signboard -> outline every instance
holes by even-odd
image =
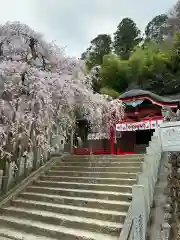
[[[94,140],[105,139],[109,139],[109,135],[106,133],[92,133],[88,134],[88,140]]]
[[[175,121],[177,122],[163,122],[160,127],[160,135],[162,147],[162,151],[166,152],[169,151],[180,151],[180,121]]]
[[[163,121],[164,120],[148,120],[150,121],[145,121],[129,123],[124,123],[116,124],[116,131],[133,131],[142,130],[155,129],[159,127],[160,127],[160,126]]]

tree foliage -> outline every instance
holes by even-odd
[[[129,89],[133,86],[149,90],[162,95],[174,94],[180,92],[180,0],[177,0],[177,2],[167,13],[163,13],[154,17],[147,25],[145,29],[145,35],[142,39],[141,33],[134,21],[128,17],[123,19],[119,24],[112,40],[111,49],[110,46],[106,52],[101,51],[101,61],[96,61],[97,66],[99,64],[97,77],[98,81],[93,81],[94,87],[93,86],[94,91],[105,93],[115,98],[120,93]],[[93,58],[89,55],[85,57],[86,63],[90,67],[96,64],[90,64]]]
[[[123,59],[128,59],[133,48],[138,45],[141,41],[140,30],[138,29],[136,24],[132,19],[128,18],[124,18],[119,24],[115,33],[114,34],[114,40],[113,45],[115,54],[116,54]]]
[[[158,42],[162,42],[166,33],[167,23],[168,18],[167,14],[162,14],[154,17],[148,24],[145,29],[145,35],[146,39],[145,40],[149,42],[150,41]]]
[[[172,7],[168,13],[168,37],[172,39],[173,38],[175,33],[180,31],[180,1],[178,0],[177,1],[177,3]]]
[[[101,84],[103,86],[105,86],[113,89],[118,92],[119,92],[120,89],[126,89],[128,85],[128,67],[129,69],[128,62],[126,61],[122,61],[115,55],[106,55],[108,56],[104,56],[103,63],[101,66],[100,74]]]
[[[100,93],[104,95],[107,95],[115,99],[119,97],[120,93],[115,91],[115,90],[109,87],[104,87],[100,89]]]
[[[101,86],[108,87],[109,89],[113,89],[117,92],[121,92],[125,91],[128,87],[133,85],[138,86],[143,89],[146,89],[157,93],[163,95],[178,93],[180,90],[180,35],[177,33],[171,45],[171,49],[165,50],[163,46],[153,42],[146,43],[143,47],[138,47],[134,49],[130,56],[128,60],[121,60],[115,55],[104,56],[103,63],[100,69],[100,76]]]
[[[169,60],[169,56],[163,52],[161,50],[158,45],[150,44],[142,48],[140,48],[135,51],[132,55],[129,60],[130,66],[132,73],[132,81],[137,81],[137,84],[141,86],[141,87],[149,90],[152,91],[156,88],[156,92],[162,94],[166,94],[165,90],[167,83],[170,79],[171,74],[170,73],[167,69],[168,66],[170,62]]]
[[[112,43],[110,35],[106,34],[100,34],[90,42],[90,47],[83,53],[81,57],[82,59],[86,59],[86,64],[89,70],[96,66],[98,66],[102,64],[103,60],[103,56],[108,55],[111,51],[111,45]]]

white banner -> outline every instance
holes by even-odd
[[[116,124],[116,131],[132,131],[141,130],[156,129],[158,126],[159,128],[163,121],[164,120],[151,120],[147,121],[138,122],[130,123],[124,123]]]
[[[151,129],[156,129],[157,127],[157,121],[156,120],[152,120],[151,122],[150,120]]]
[[[122,123],[122,131],[127,131],[127,124],[126,123]]]
[[[122,131],[122,124],[116,124],[116,131]]]
[[[145,128],[146,130],[151,129],[151,126],[150,121],[145,121]]]
[[[158,128],[162,125],[163,121],[164,120],[157,120],[157,126]]]
[[[127,123],[127,131],[133,131],[133,124],[129,123]]]
[[[144,122],[140,122],[139,126],[139,130],[144,130],[145,128],[145,123]]]

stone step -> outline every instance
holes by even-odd
[[[10,204],[0,210],[0,240],[23,240],[61,240],[116,240],[118,239],[126,217],[130,205],[132,200],[132,185],[136,183],[137,175],[141,170],[144,159],[144,154],[117,156],[65,156],[64,159],[58,157],[54,166],[43,174],[40,178],[27,187],[25,191],[20,193],[18,198],[12,200]]]
[[[47,187],[33,186],[29,186],[26,190],[26,192],[43,193],[52,195],[52,194],[56,195],[65,196],[81,197],[88,198],[103,199],[114,200],[119,201],[117,200],[126,201],[131,201],[132,199],[132,193],[122,192],[103,191],[89,190],[76,189],[66,188],[57,188]]]
[[[96,240],[117,240],[117,237],[110,236],[106,234],[98,233],[82,230],[69,228],[57,225],[49,224],[36,221],[27,220],[26,218],[22,218],[20,219],[15,217],[7,216],[0,216],[0,226],[6,228],[11,228],[17,231],[22,231],[29,234],[39,235],[47,237],[51,239],[55,239],[60,240],[58,239],[67,240],[83,240],[87,239]],[[25,237],[24,239],[27,240],[26,235],[25,233]],[[37,238],[32,238],[33,240]]]
[[[45,181],[39,180],[35,182],[35,184],[36,186],[57,188],[64,188],[79,189],[90,190],[107,191],[124,192],[132,193],[132,185],[122,185],[104,184],[88,183],[70,182],[65,182],[49,181]]]
[[[53,166],[51,170],[54,171],[68,171],[75,172],[73,171],[82,172],[88,172],[93,170],[93,172],[102,172],[109,173],[113,172],[118,173],[128,172],[132,173],[136,173],[141,171],[141,167],[130,167],[132,166],[126,167],[103,167],[99,166],[94,167],[90,166],[86,167],[78,166]]]
[[[41,211],[34,209],[33,211],[32,209],[12,207],[7,207],[9,208],[4,208],[1,212],[2,216],[6,216],[13,217],[18,219],[22,219],[24,218],[28,220],[41,222],[42,223],[52,224],[54,225],[61,226],[69,228],[77,229],[86,230],[94,232],[108,234],[114,236],[118,236],[120,233],[121,229],[123,225],[120,223],[105,221],[94,219],[75,216],[71,215],[67,215],[63,214],[50,212],[46,211]]]
[[[21,208],[35,209],[38,210],[47,211],[57,213],[67,214],[69,215],[82,217],[91,218],[95,219],[100,220],[123,223],[127,214],[127,212],[114,211],[92,208],[82,207],[70,205],[61,204],[57,204],[49,202],[43,202],[28,200],[22,199],[20,198],[11,202],[14,207]]]
[[[94,177],[94,178],[98,177],[102,177],[119,178],[136,178],[136,173],[126,172],[101,172],[85,171],[84,172],[80,171],[70,171],[50,170],[49,172],[48,170],[48,175],[51,176],[55,175],[56,176],[67,176],[90,177]]]
[[[3,240],[12,240],[12,238],[8,238],[6,237],[0,236],[0,239]]]
[[[44,236],[43,237],[41,236],[30,234],[26,233],[22,231],[18,231],[14,229],[10,228],[6,228],[0,227],[0,240],[57,240],[57,238],[48,238]]]
[[[119,161],[113,161],[109,162],[105,161],[97,161],[99,162],[91,161],[78,161],[75,160],[70,163],[68,161],[58,162],[57,163],[55,166],[62,166],[71,167],[73,166],[88,167],[86,166],[91,167],[138,167],[142,166],[142,162],[138,161],[129,161],[125,162]]]
[[[0,235],[0,240],[13,240],[15,238],[11,238]]]
[[[44,202],[59,204],[71,205],[76,206],[91,208],[102,209],[110,210],[114,210],[122,212],[127,212],[130,205],[130,202],[124,201],[116,201],[100,199],[86,198],[78,197],[74,197],[55,195],[46,194],[40,193],[28,192],[24,192],[20,194],[20,198],[27,200],[39,201]]]
[[[75,158],[84,159],[97,159],[101,158],[108,159],[126,159],[139,158],[143,158],[145,154],[143,153],[141,154],[135,154],[119,155],[74,155],[76,154],[71,155],[67,155],[63,158],[70,159],[71,157],[71,159]]]
[[[96,161],[94,162],[103,161],[109,162],[114,161],[121,161],[125,162],[126,160],[126,162],[133,161],[143,161],[144,159],[144,154],[143,156],[133,157],[128,157],[130,156],[124,157],[93,157],[95,156],[91,157],[80,157],[76,156],[70,157],[65,157],[64,159],[60,159],[60,161],[65,161],[70,162],[77,161],[77,160],[82,162],[83,161],[88,161],[86,162],[90,161],[91,162]]]
[[[97,178],[92,177],[88,177],[84,176],[85,177],[66,176],[54,176],[42,175],[40,178],[41,180],[46,181],[54,181],[61,182],[59,181],[66,182],[70,182],[74,181],[78,183],[89,183],[106,184],[112,184],[127,185],[131,185],[136,184],[136,178],[105,178],[95,177]],[[129,177],[128,175],[127,177]]]

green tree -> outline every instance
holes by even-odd
[[[146,41],[162,42],[163,38],[164,40],[164,36],[166,33],[167,24],[168,16],[165,14],[160,14],[162,15],[155,16],[147,25],[145,29],[145,33]]]
[[[176,33],[172,42],[171,54],[170,58],[171,56],[171,69],[174,75],[179,75],[180,71],[180,33]]]
[[[114,35],[114,41],[112,44],[110,35],[105,34],[101,34],[92,40],[89,48],[82,55],[82,59],[85,59],[86,65],[85,69],[87,73],[95,73],[92,84],[93,90],[100,93],[109,95],[115,98],[119,96],[119,93],[124,91],[132,86],[138,86],[141,88],[149,90],[161,95],[172,94],[180,92],[180,0],[178,0],[177,3],[168,14],[162,14],[154,17],[148,24],[145,30],[145,41],[141,44],[142,39],[140,35],[141,34],[134,21],[129,18],[125,18],[120,22]]]
[[[95,66],[101,65],[103,61],[103,57],[111,53],[111,45],[112,43],[111,36],[107,34],[100,34],[90,42],[90,47],[81,55],[81,59],[85,59],[86,60],[86,64],[89,70],[93,68]]]
[[[108,55],[104,56],[100,71],[100,77],[101,85],[102,87],[106,87],[112,89],[113,89],[118,92],[121,92],[125,90],[128,86],[128,76],[129,70],[128,61],[121,60],[115,55]]]
[[[132,55],[129,60],[129,64],[131,71],[131,76],[133,76],[133,81],[137,81],[141,88],[150,90],[151,91],[155,92],[162,95],[166,94],[171,93],[174,87],[174,83],[172,79],[172,73],[169,67],[170,65],[170,60],[169,55],[165,52],[162,51],[158,44],[154,44],[152,43],[147,45],[143,48],[138,48]]]
[[[101,86],[100,77],[100,66],[96,66],[92,68],[89,72],[90,76],[91,76],[92,86],[94,93],[99,93],[100,91]]]
[[[142,39],[140,35],[141,33],[136,24],[132,19],[128,18],[124,18],[119,24],[117,28],[117,30],[114,34],[114,40],[113,45],[115,54],[116,54],[123,59],[128,59],[132,50],[136,46],[140,43]]]
[[[167,31],[167,35],[170,40],[172,40],[174,36],[177,33],[175,32],[180,32],[180,0],[178,0],[174,6],[172,7],[168,13],[168,19],[167,23],[168,21]]]
[[[104,87],[100,89],[100,93],[103,94],[111,96],[113,98],[118,98],[120,95],[120,93],[109,87]]]

